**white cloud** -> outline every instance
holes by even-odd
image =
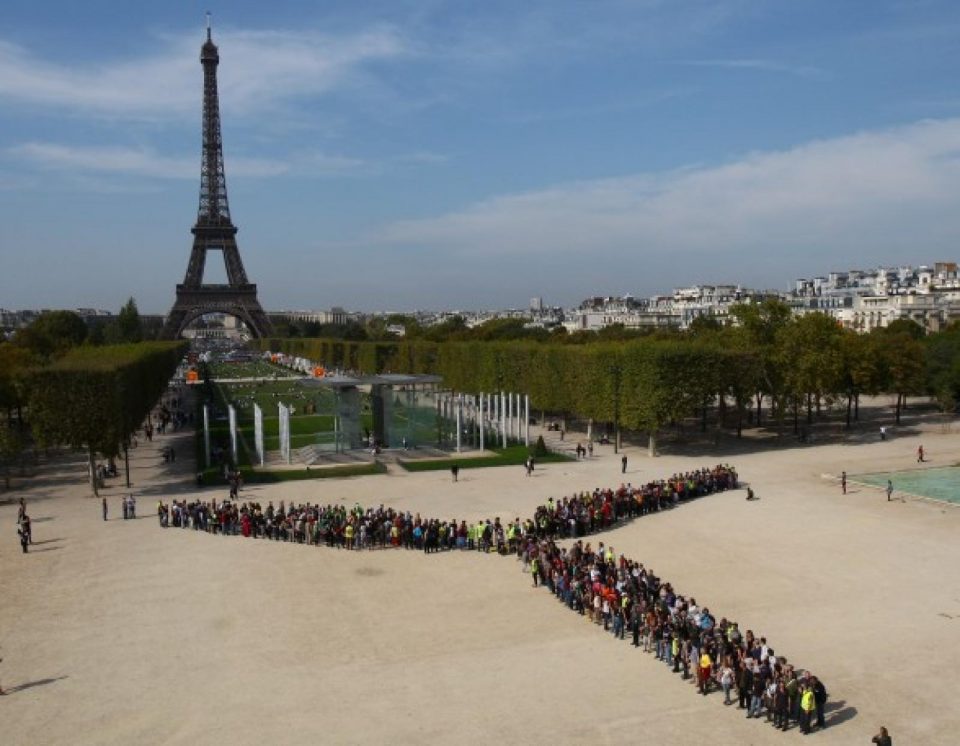
[[[78,147],[54,143],[28,142],[9,149],[8,154],[44,168],[76,172],[93,172],[143,176],[162,179],[199,179],[200,156],[185,156],[169,157],[160,155],[148,148],[86,146]],[[285,162],[263,159],[232,158],[228,165],[228,176],[233,175],[244,177],[264,177],[275,176],[285,173],[289,168]]]
[[[202,82],[199,53],[203,35],[192,33],[160,39],[160,50],[144,57],[84,66],[50,63],[18,45],[0,40],[0,99],[60,107],[69,111],[106,117],[157,119],[195,115],[199,105]],[[260,112],[283,100],[299,96],[315,96],[362,79],[362,67],[369,62],[393,58],[407,53],[407,46],[397,31],[389,27],[377,27],[344,36],[331,36],[311,31],[218,31],[214,37],[222,52],[219,73],[222,106],[235,112]]]
[[[650,282],[649,270],[658,269],[661,283],[690,282],[690,273],[699,267],[734,278],[751,277],[750,267],[776,260],[781,266],[780,283],[789,280],[791,271],[810,271],[824,264],[872,264],[887,251],[916,258],[917,252],[955,247],[960,225],[955,196],[960,190],[960,119],[922,122],[900,128],[817,141],[784,151],[751,154],[724,165],[563,184],[537,191],[495,197],[441,217],[396,222],[381,229],[374,238],[382,245],[440,250],[452,259],[482,262],[492,258],[542,266],[545,277],[552,263],[563,262],[565,272],[594,271],[598,259],[622,262],[623,272],[617,281]]]

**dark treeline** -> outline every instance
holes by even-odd
[[[0,422],[0,463],[8,486],[11,469],[34,444],[42,447],[63,445],[86,450],[91,466],[91,486],[97,492],[92,466],[97,453],[109,459],[124,453],[132,437],[166,387],[186,351],[187,343],[141,342],[143,334],[132,298],[118,316],[116,337],[127,343],[105,345],[77,314],[65,310],[42,314],[31,326],[19,331],[10,341],[0,343],[0,410],[6,415]]]
[[[693,416],[700,418],[702,429],[708,428],[708,411],[716,428],[730,422],[739,435],[745,422],[790,424],[797,433],[828,409],[843,409],[847,426],[857,419],[859,396],[885,393],[897,396],[896,420],[907,395],[935,395],[943,412],[953,412],[960,392],[960,324],[927,336],[913,321],[899,321],[866,335],[847,330],[826,314],[793,315],[787,306],[775,300],[760,304],[736,306],[731,313],[738,323],[724,326],[709,318],[697,320],[688,331],[608,338],[596,333],[579,344],[548,338],[476,337],[460,330],[442,339],[423,337],[370,340],[338,338],[274,338],[260,341],[262,348],[305,357],[333,367],[369,373],[384,372],[434,373],[442,376],[448,387],[469,392],[511,390],[529,393],[535,408],[649,432],[653,449],[657,431]]]

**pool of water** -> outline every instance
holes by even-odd
[[[957,504],[960,504],[960,467],[942,467],[936,468],[854,475],[851,480],[886,488],[887,481],[891,479],[894,489],[894,497],[898,491]]]

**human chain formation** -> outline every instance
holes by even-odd
[[[160,526],[352,550],[402,548],[430,553],[457,550],[515,554],[532,578],[533,586],[547,588],[567,607],[622,640],[629,631],[632,642],[696,685],[705,697],[714,686],[723,691],[726,706],[737,702],[748,718],[765,718],[784,731],[794,722],[807,734],[814,726],[824,728],[825,687],[808,672],[798,670],[751,630],[742,633],[737,622],[717,618],[692,598],[685,598],[650,569],[599,543],[595,550],[581,538],[637,517],[672,508],[687,500],[738,487],[738,475],[732,467],[720,464],[635,487],[629,483],[614,489],[597,489],[540,505],[532,518],[503,523],[499,517],[473,522],[433,519],[387,507],[369,508],[310,504],[273,506],[231,500],[158,503]],[[564,539],[574,540],[569,548],[557,543]]]

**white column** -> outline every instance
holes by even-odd
[[[523,430],[520,425],[521,421],[520,419],[523,414],[523,409],[522,402],[523,398],[517,393],[517,440],[523,437]]]
[[[209,415],[209,407],[205,404],[203,408],[204,446],[205,452],[205,459],[206,467],[208,468],[212,466],[211,459],[210,434]]]
[[[455,407],[456,437],[456,452],[461,453],[462,414],[462,399],[458,397],[457,401],[453,403]]]
[[[528,393],[525,397],[524,433],[525,445],[529,447],[530,443],[530,433],[529,429],[530,419],[530,405],[529,396]]]
[[[228,417],[230,442],[232,461],[235,467],[238,465],[237,429],[236,410],[231,403],[228,407]]]
[[[500,397],[500,428],[502,436],[502,447],[507,448],[507,431],[506,408],[506,396],[504,392],[501,392]]]
[[[479,393],[479,415],[478,419],[479,429],[479,448],[482,452],[484,449],[484,397],[483,393]]]
[[[258,404],[254,402],[254,429],[255,449],[260,466],[264,466],[265,462],[263,424],[263,420],[262,411]]]

